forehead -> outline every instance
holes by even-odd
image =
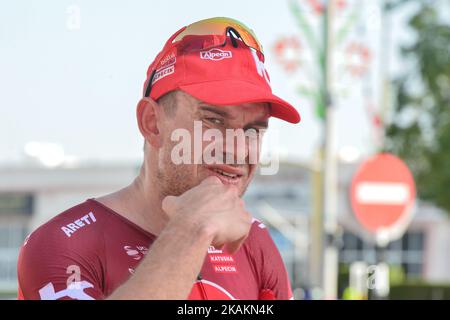
[[[225,110],[230,114],[237,116],[239,116],[239,114],[245,114],[245,115],[258,117],[265,118],[269,118],[270,114],[270,105],[267,103],[260,102],[257,102],[253,103],[246,103],[238,105],[232,106],[222,106],[218,108],[222,108]]]

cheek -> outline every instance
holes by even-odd
[[[193,144],[185,141],[187,139],[182,139],[173,141],[169,138],[165,140],[163,145],[159,152],[159,167],[164,169],[166,173],[175,172],[179,175],[181,175],[186,179],[196,175],[197,165],[193,164],[193,150],[190,150],[191,156],[190,160],[188,155],[186,158],[184,155],[189,153],[189,146]]]
[[[249,181],[253,179],[255,172],[257,168],[257,165],[255,165],[251,164],[250,166],[249,164],[249,168],[248,179]]]

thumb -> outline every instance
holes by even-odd
[[[222,183],[220,179],[218,177],[214,176],[210,176],[206,178],[199,184],[206,185],[212,185],[217,184],[221,185]]]
[[[163,199],[162,204],[162,208],[165,213],[170,216],[174,210],[177,202],[178,197],[174,196],[167,196]]]

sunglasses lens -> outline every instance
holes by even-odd
[[[219,35],[215,39],[216,43],[211,44],[211,46],[216,46],[224,44],[224,37],[226,34],[227,28],[231,27],[238,32],[244,43],[248,46],[262,53],[263,53],[263,49],[252,30],[244,25],[244,24],[236,20],[228,18],[210,18],[212,19],[207,19],[196,22],[188,26],[173,39],[173,43],[182,40],[185,36],[194,35]]]

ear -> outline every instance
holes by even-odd
[[[160,111],[159,105],[153,99],[149,98],[143,98],[138,102],[136,113],[139,129],[145,140],[149,143],[156,148],[160,148],[162,144],[162,140],[158,126]]]

